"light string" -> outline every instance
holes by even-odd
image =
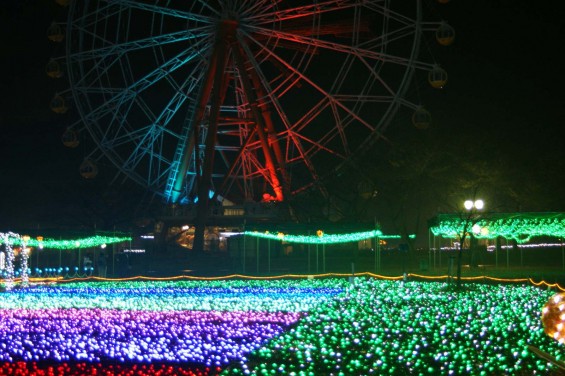
[[[247,231],[243,232],[244,236],[280,241],[290,243],[313,244],[321,244],[319,245],[355,242],[374,238],[385,239],[401,239],[402,235],[385,235],[379,230],[373,230],[343,234],[327,234],[320,230],[319,229],[315,235],[296,235],[286,234],[282,232],[271,232],[267,231],[263,232],[255,231]],[[413,239],[416,235],[409,235],[409,238]]]
[[[238,280],[246,284],[253,282],[285,280],[304,281],[316,281],[331,278],[368,277],[383,280],[397,281],[402,280],[446,281],[453,276],[447,275],[436,275],[432,276],[413,273],[406,273],[406,275],[390,276],[382,275],[369,272],[360,272],[355,274],[347,273],[300,274],[289,274],[270,276],[253,276],[237,274],[222,276],[208,277],[185,275],[171,276],[167,277],[141,276],[141,275],[123,278],[117,278],[103,277],[80,275],[81,274],[63,276],[59,274],[44,276],[38,276],[31,278],[31,281],[37,284],[56,282],[60,284],[83,282],[85,283],[90,282],[124,282],[147,281],[162,282],[191,281],[196,282],[201,281],[221,283],[223,281]],[[537,281],[532,278],[501,278],[484,275],[478,276],[461,277],[462,281],[475,281],[505,283],[529,283],[535,286],[551,288],[565,292],[565,288],[557,283],[550,283],[543,280]]]

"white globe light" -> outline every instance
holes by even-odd
[[[467,200],[464,202],[464,206],[467,210],[471,210],[472,209],[474,204],[473,205],[473,201],[469,200]]]
[[[475,208],[479,210],[483,209],[484,205],[484,201],[480,199],[478,201],[477,199],[474,203]]]

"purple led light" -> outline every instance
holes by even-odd
[[[83,361],[92,362],[108,360],[150,363],[154,362],[193,363],[204,364],[208,366],[226,364],[231,361],[243,359],[246,355],[269,339],[280,334],[301,317],[301,313],[261,312],[175,311],[158,312],[154,311],[127,311],[92,309],[48,309],[38,310],[17,309],[0,311],[0,361],[27,361],[50,360],[58,362],[65,361]]]

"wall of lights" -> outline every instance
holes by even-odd
[[[244,236],[281,241],[289,243],[316,244],[335,244],[356,242],[373,238],[386,239],[401,239],[401,235],[385,235],[379,230],[374,230],[344,234],[327,234],[320,230],[319,229],[315,235],[297,235],[285,234],[281,232],[272,232],[244,231]],[[415,238],[415,235],[410,235],[409,238]]]
[[[565,237],[565,213],[509,213],[507,214],[497,213],[490,215],[485,215],[484,218],[480,218],[473,227],[473,234],[476,238],[483,239],[495,239],[499,237],[516,240],[519,243],[529,242],[532,237],[547,236],[561,238]],[[430,227],[431,232],[436,236],[447,238],[457,239],[465,225],[466,220],[456,215],[442,214],[437,217],[434,225]]]

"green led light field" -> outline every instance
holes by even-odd
[[[535,346],[562,360],[565,349],[545,334],[540,320],[542,308],[553,292],[530,286],[472,284],[463,292],[447,291],[442,283],[385,281],[369,279],[359,279],[340,297],[313,310],[292,329],[255,352],[227,374],[351,375],[372,374],[458,375],[463,374],[489,375],[498,374],[545,374],[555,367],[540,359],[528,349],[528,345]]]

